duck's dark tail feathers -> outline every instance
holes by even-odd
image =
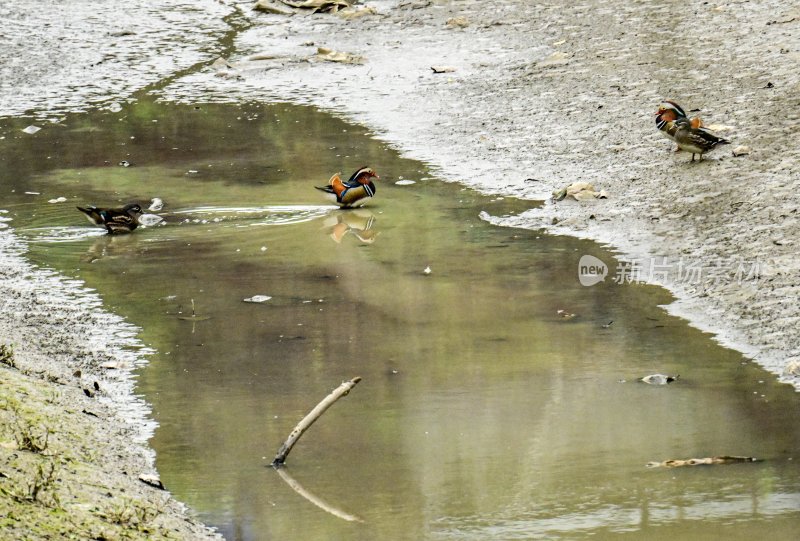
[[[335,194],[334,190],[332,186],[328,185],[329,186],[325,186],[319,187],[321,186],[315,186],[316,189],[326,192],[326,193]]]

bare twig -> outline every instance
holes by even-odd
[[[271,465],[275,468],[281,467],[284,463],[290,451],[300,437],[331,405],[340,398],[347,395],[350,391],[362,378],[356,377],[351,380],[344,382],[336,389],[327,396],[310,412],[298,423],[287,439],[283,444],[276,455]]]

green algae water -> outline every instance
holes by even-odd
[[[23,133],[29,119],[6,119],[0,127],[0,204],[18,234],[28,239],[33,261],[82,280],[101,294],[107,306],[141,328],[141,337],[155,352],[137,377],[159,427],[151,441],[165,486],[230,540],[620,539],[793,539],[800,526],[800,427],[796,422],[800,394],[658,307],[671,299],[658,287],[607,282],[584,288],[578,281],[578,260],[587,253],[610,263],[614,256],[590,242],[489,225],[479,215],[507,216],[527,209],[530,203],[486,196],[438,180],[419,163],[404,160],[361,128],[306,107],[283,105],[165,104],[141,100],[118,111],[70,116],[33,134]],[[163,223],[125,236],[109,236],[85,222],[75,205],[118,206],[133,199],[147,206],[153,197],[164,200]],[[339,170],[346,175],[366,164],[378,171],[377,194],[362,209],[339,211],[313,189]],[[300,439],[285,468],[305,497],[268,466],[294,425],[332,389],[357,375],[363,380]],[[761,462],[704,467],[646,468],[647,462],[717,455],[755,456]],[[681,375],[669,387],[640,384],[636,378],[656,372]]]

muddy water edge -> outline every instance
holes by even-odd
[[[82,280],[101,295],[104,305],[140,328],[139,338],[155,352],[138,372],[138,390],[152,406],[159,427],[151,441],[161,477],[171,491],[230,539],[502,539],[552,537],[715,538],[748,539],[769,529],[773,537],[789,539],[800,525],[800,471],[792,459],[800,437],[792,415],[799,397],[750,362],[657,308],[671,300],[660,288],[609,281],[585,288],[577,281],[578,258],[587,253],[609,262],[614,256],[591,242],[491,226],[478,215],[513,215],[529,208],[530,203],[489,197],[432,179],[421,164],[402,159],[362,129],[307,107],[251,104],[164,104],[141,100],[118,111],[73,115],[33,135],[21,132],[30,119],[7,120],[3,125],[4,209],[34,263]],[[324,512],[295,493],[266,465],[297,420],[335,385],[358,374],[364,381],[307,434],[290,457],[288,470],[308,491],[364,521],[348,522]],[[97,235],[74,208],[78,203],[117,204],[133,199],[146,203],[155,196],[164,200],[164,224],[121,237]],[[329,206],[312,187],[340,169],[344,174],[367,163],[381,174],[376,197],[362,210],[340,211]],[[649,461],[714,455],[754,455],[764,462],[705,468],[646,469]],[[680,375],[679,381],[663,388],[635,382],[653,371]],[[243,302],[259,295],[270,298],[262,303]]]

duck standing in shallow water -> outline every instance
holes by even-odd
[[[347,181],[342,181],[338,173],[333,175],[326,186],[314,186],[318,189],[334,196],[337,203],[343,208],[347,208],[363,204],[364,200],[369,197],[373,197],[376,192],[376,188],[371,179],[380,179],[375,171],[368,167],[363,167],[354,172]]]
[[[139,223],[138,219],[143,213],[141,206],[137,203],[130,203],[121,208],[99,208],[94,206],[82,207],[76,208],[83,213],[91,223],[105,227],[109,234],[122,233],[127,233],[133,231],[138,227]]]

